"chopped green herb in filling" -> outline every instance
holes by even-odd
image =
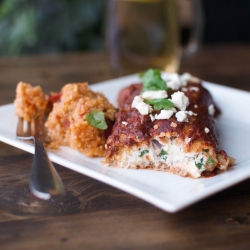
[[[141,157],[150,152],[148,151],[150,150],[141,150],[139,147],[139,157]]]
[[[196,163],[195,164],[199,170],[201,170],[204,164],[203,162],[203,158],[202,157],[199,163],[194,162]]]
[[[158,155],[161,159],[166,160],[168,155],[168,153],[162,149],[159,155]]]
[[[108,128],[107,124],[105,120],[105,117],[103,112],[98,110],[94,110],[90,112],[91,113],[86,114],[85,118],[88,123],[92,126],[97,128],[101,130],[104,130]]]
[[[140,73],[139,76],[141,79],[143,85],[142,92],[148,91],[151,90],[166,90],[168,89],[166,83],[161,77],[161,73],[159,70],[151,69],[150,69],[145,72]]]
[[[143,101],[147,104],[153,105],[154,109],[159,110],[163,109],[165,110],[169,110],[174,107],[174,104],[169,100],[165,98],[155,98],[157,99],[145,100]]]
[[[211,165],[212,165],[216,162],[215,161],[210,155],[206,163],[206,164]]]

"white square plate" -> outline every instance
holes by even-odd
[[[210,178],[203,178],[197,179],[185,178],[165,172],[159,172],[151,170],[129,170],[105,167],[100,164],[101,158],[90,158],[86,157],[80,153],[67,147],[62,147],[57,150],[48,150],[49,157],[54,162],[73,170],[98,180],[127,192],[144,200],[168,212],[176,212],[198,201],[240,182],[250,177],[250,114],[249,110],[250,104],[250,93],[210,83],[204,82],[204,86],[210,91],[216,104],[222,110],[222,115],[218,118],[217,125],[219,136],[220,148],[226,151],[228,155],[236,158],[236,164],[229,170]],[[0,140],[6,143],[31,153],[35,153],[33,145],[17,140],[15,134],[17,119],[15,116],[15,109],[13,104],[9,104],[0,107]],[[134,83],[139,82],[138,75],[134,75],[103,82],[90,86],[94,91],[103,92],[110,101],[115,105],[118,92],[124,87]]]

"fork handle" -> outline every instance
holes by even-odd
[[[41,138],[34,137],[35,151],[32,166],[29,182],[30,184],[30,188],[32,193],[39,198],[44,199],[49,199],[51,194],[52,195],[57,195],[62,193],[63,191],[63,184],[57,172],[49,158],[46,151]]]

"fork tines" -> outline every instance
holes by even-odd
[[[26,140],[32,139],[32,136],[42,136],[43,132],[43,117],[39,117],[29,122],[25,121],[22,117],[18,117],[18,120],[16,132],[17,137],[21,139],[28,139]]]

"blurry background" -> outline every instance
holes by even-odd
[[[103,36],[103,22],[105,15],[105,10],[106,0],[52,0],[0,0],[0,57],[26,54],[45,53],[53,53],[75,51],[96,51],[104,49]],[[250,0],[220,0],[216,1],[208,0],[201,0],[204,11],[205,25],[203,39],[203,44],[226,43],[250,43]]]
[[[50,53],[85,50],[99,50],[102,46],[102,34],[101,29],[106,0],[83,0],[85,1],[74,0],[0,0],[0,55],[12,55],[42,53]]]

